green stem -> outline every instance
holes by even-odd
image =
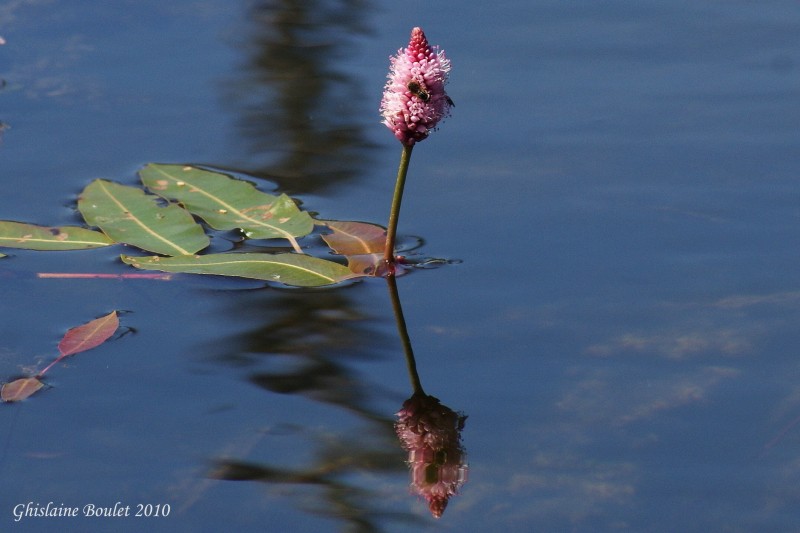
[[[384,260],[388,265],[393,265],[395,260],[394,255],[397,227],[405,182],[410,160],[413,145],[409,145],[403,144],[403,150],[401,156],[392,203],[388,225],[384,254]]]
[[[414,355],[403,314],[396,282],[396,277],[390,274],[387,279],[395,317],[399,334],[403,347],[410,379],[414,394],[424,394],[420,379],[416,368],[416,364]]]

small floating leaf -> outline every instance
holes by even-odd
[[[4,247],[51,251],[56,250],[73,250],[95,248],[115,244],[112,240],[102,233],[79,227],[48,227],[9,221],[0,221],[0,246]]]
[[[111,313],[82,325],[69,329],[59,343],[58,348],[61,355],[44,369],[37,374],[37,377],[41,377],[51,368],[63,359],[74,354],[89,350],[101,344],[113,335],[119,325],[116,311],[112,311]]]
[[[292,239],[309,234],[313,229],[313,221],[308,213],[300,210],[287,195],[274,196],[257,190],[251,183],[223,174],[189,166],[160,164],[149,164],[140,171],[142,182],[153,192],[165,198],[178,202],[191,212],[204,220],[212,227],[219,230],[242,229],[249,238],[259,239],[280,238]]]
[[[70,329],[61,340],[58,346],[60,353],[64,357],[88,350],[100,345],[113,335],[119,326],[119,322],[116,311],[113,311],[107,315],[93,320],[83,325]]]
[[[67,331],[58,346],[60,356],[34,377],[21,378],[9,383],[4,384],[0,390],[0,400],[7,402],[20,401],[32,395],[45,385],[39,380],[48,370],[64,358],[93,348],[103,343],[114,334],[119,325],[116,310],[109,314]]]
[[[383,227],[373,224],[361,222],[347,221],[319,220],[318,223],[332,230],[332,233],[321,236],[328,245],[338,254],[347,256],[380,253],[384,250],[386,238],[386,231]]]
[[[5,402],[12,402],[24,400],[45,386],[41,381],[34,377],[27,378],[21,378],[11,382],[3,384],[0,390],[0,399]]]
[[[348,265],[348,269],[359,276],[372,276],[381,275],[381,270],[386,268],[383,257],[383,253],[375,253],[369,254],[351,255],[347,256]]]
[[[164,201],[157,196],[146,194],[140,189],[98,179],[90,183],[83,191],[78,201],[78,208],[89,225],[98,226],[106,235],[118,242],[126,243],[151,252],[167,255],[182,255],[194,253],[208,246],[209,238],[188,212],[176,205],[161,205]]]
[[[348,268],[338,263],[306,255],[290,253],[280,254],[254,253],[222,253],[224,254],[191,255],[176,257],[141,257],[121,256],[122,261],[137,268],[157,270],[161,271],[232,276],[277,282],[297,287],[317,287],[337,283],[355,276]]]
[[[377,276],[383,266],[383,254],[386,237],[386,230],[381,226],[369,223],[349,221],[320,220],[316,222],[333,231],[331,233],[322,235],[323,239],[334,252],[347,257],[348,267],[353,273],[362,276]]]

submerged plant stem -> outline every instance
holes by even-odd
[[[390,274],[387,278],[391,300],[399,334],[403,347],[410,379],[414,394],[424,394],[420,379],[417,371],[415,359],[412,346],[403,314],[396,282],[396,277]]]
[[[413,145],[403,144],[403,148],[395,186],[389,220],[387,230],[386,241],[384,253],[384,261],[390,265],[395,264],[394,251],[396,238],[397,226],[399,218],[403,192],[410,160]],[[392,269],[390,269],[390,275],[392,275]]]
[[[172,274],[158,273],[124,273],[120,274],[100,273],[69,273],[47,272],[39,272],[36,276],[41,279],[142,279],[165,280],[170,280],[173,276]]]

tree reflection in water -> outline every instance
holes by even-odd
[[[365,84],[347,73],[343,61],[356,50],[355,39],[370,32],[363,20],[370,11],[370,2],[359,0],[328,2],[323,0],[297,1],[259,1],[251,10],[249,21],[254,27],[248,32],[246,47],[252,51],[245,75],[226,86],[226,100],[236,107],[241,116],[239,126],[243,139],[250,144],[250,157],[256,162],[241,170],[250,175],[262,176],[279,184],[282,191],[291,194],[318,192],[357,178],[370,166],[370,153],[377,145],[367,139],[364,126],[377,122],[377,102],[383,81],[382,77],[371,99],[365,90]]]

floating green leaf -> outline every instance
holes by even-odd
[[[283,284],[302,287],[315,287],[333,284],[355,277],[349,269],[341,264],[307,255],[290,253],[280,254],[252,253],[224,253],[222,254],[192,255],[176,257],[141,257],[121,256],[122,261],[137,268],[156,270],[167,272],[176,272],[230,276],[278,282]]]
[[[112,240],[102,233],[79,227],[48,227],[9,221],[0,221],[0,247],[20,248],[32,250],[73,250],[95,248],[115,244]]]
[[[286,195],[275,196],[259,191],[250,183],[219,173],[188,166],[160,164],[149,164],[139,172],[142,181],[152,192],[181,204],[189,211],[205,220],[211,227],[221,230],[242,229],[249,238],[263,239],[272,238],[286,238],[293,242],[295,238],[305,236],[313,230],[313,221],[307,212],[300,211],[294,202]]]
[[[99,228],[111,238],[118,242],[126,243],[148,251],[168,255],[183,255],[195,253],[209,245],[209,238],[188,212],[176,205],[162,205],[163,200],[156,195],[148,195],[140,189],[98,179],[90,183],[83,191],[78,201],[78,208],[88,223]]]

